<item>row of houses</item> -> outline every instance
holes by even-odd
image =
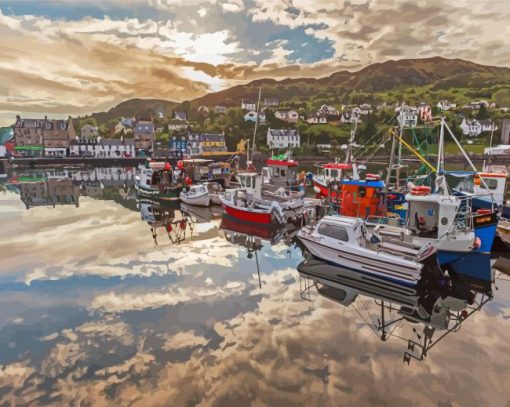
[[[96,126],[85,124],[80,130],[80,135],[76,134],[71,118],[66,120],[46,118],[42,119],[22,118],[19,114],[13,127],[13,134],[14,150],[17,155],[21,156],[40,157],[44,156],[51,157],[80,156],[97,157],[119,157],[149,155],[153,149],[155,130],[153,120],[139,120],[123,119],[116,128],[133,134],[133,138],[109,139],[102,139]]]
[[[175,136],[170,139],[168,145],[170,155],[175,157],[220,154],[227,152],[227,147],[225,141],[225,135],[222,133],[202,133],[198,134],[194,133],[187,133],[189,134],[178,137]]]
[[[15,150],[18,155],[23,156],[66,156],[70,140],[76,137],[75,130],[71,118],[66,120],[58,119],[48,119],[45,115],[44,119],[37,119],[23,118],[17,114],[15,123],[13,127]]]

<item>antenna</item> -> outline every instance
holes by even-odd
[[[258,99],[257,104],[256,119],[254,129],[252,145],[252,153],[251,160],[248,161],[252,161],[253,159],[253,153],[255,146],[255,141],[258,124],[259,118],[259,111],[261,95],[261,87],[259,87]]]

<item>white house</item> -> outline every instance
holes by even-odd
[[[456,103],[451,102],[448,100],[441,100],[437,103],[436,108],[442,111],[444,111],[455,110],[457,106],[456,107]]]
[[[85,156],[97,158],[108,158],[131,157],[135,157],[135,143],[134,139],[126,139],[121,137],[121,139],[103,139],[99,137],[96,139],[78,139],[70,141],[70,155],[74,157],[81,156]]]
[[[324,114],[327,115],[333,115],[331,116],[339,115],[339,113],[337,109],[335,107],[326,105],[325,104],[320,107],[319,112]]]
[[[371,104],[366,103],[359,105],[360,113],[360,114],[365,115],[367,115],[373,112],[373,108],[372,108]]]
[[[300,147],[300,135],[298,130],[294,129],[274,129],[268,128],[267,137],[267,146],[270,148],[277,148]]]
[[[483,132],[493,131],[497,130],[496,124],[490,120],[475,120],[477,119],[470,120],[466,120],[465,117],[460,125],[460,127],[464,135],[471,137],[476,137]]]
[[[241,103],[241,107],[243,110],[254,111],[257,109],[256,103],[255,103],[251,101],[246,101],[245,103],[244,98]]]
[[[360,115],[359,108],[354,108],[358,110],[354,110],[347,111],[343,113],[342,114],[340,118],[341,123],[347,124],[351,124],[356,122],[360,120]]]
[[[299,114],[295,111],[290,109],[279,109],[275,111],[275,117],[280,120],[284,121],[288,123],[295,123],[297,122],[299,118]]]
[[[323,115],[319,115],[315,113],[314,113],[307,118],[307,123],[312,124],[328,124],[327,117]]]
[[[279,99],[277,98],[265,98],[263,101],[263,106],[266,107],[275,107],[279,106]]]
[[[187,116],[186,112],[180,111],[175,111],[174,114],[174,119],[176,120],[183,121],[187,121]]]
[[[404,127],[416,127],[418,122],[419,113],[418,109],[410,106],[403,106],[403,107],[399,109],[399,113],[398,120],[399,124],[403,126]]]
[[[255,123],[257,119],[257,113],[254,111],[250,111],[244,115],[244,121],[246,122],[250,121]],[[265,123],[266,119],[265,113],[264,112],[260,112],[258,116],[259,118],[259,124],[261,124]]]

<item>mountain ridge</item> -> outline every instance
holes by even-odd
[[[241,100],[256,100],[259,87],[263,87],[263,97],[275,97],[283,101],[292,101],[305,103],[311,98],[324,99],[324,103],[340,103],[347,100],[354,94],[365,94],[368,98],[376,94],[384,96],[388,92],[413,93],[417,88],[435,95],[450,90],[465,89],[467,95],[486,95],[490,92],[504,90],[504,97],[510,99],[510,68],[479,64],[461,59],[450,59],[436,56],[432,58],[391,60],[372,64],[356,71],[342,70],[320,78],[301,77],[278,80],[270,78],[263,78],[204,95],[189,101],[189,105],[165,99],[132,99],[124,101],[106,112],[92,113],[98,123],[103,123],[117,115],[126,116],[155,114],[161,112],[168,116],[173,109],[187,107],[195,109],[202,105],[208,106],[223,105],[229,107],[240,106]]]

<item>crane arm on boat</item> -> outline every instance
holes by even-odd
[[[397,138],[403,146],[404,146],[412,153],[422,162],[433,172],[435,173],[436,172],[436,168],[431,164],[415,149],[408,143],[399,135],[391,129],[387,130],[392,136]]]

